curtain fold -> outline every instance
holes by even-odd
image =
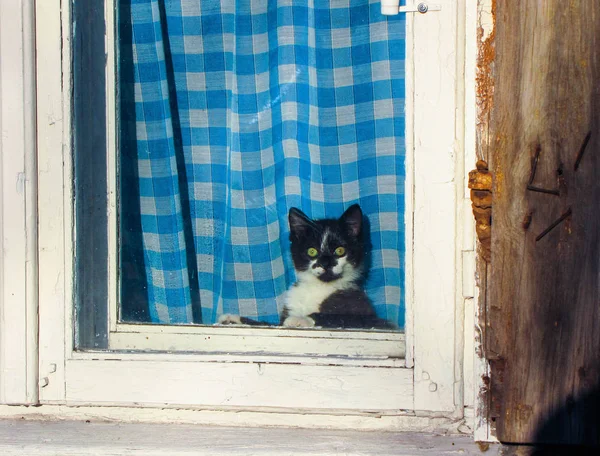
[[[283,305],[283,293],[295,280],[289,249],[287,213],[293,205],[313,217],[338,217],[349,205],[358,202],[370,221],[372,250],[366,288],[380,316],[403,326],[404,246],[404,18],[381,16],[379,1],[349,0],[242,0],[227,2],[212,0],[121,0],[119,4],[119,49],[121,213],[121,314],[124,319],[162,323],[214,323],[221,313],[237,313],[275,324]]]

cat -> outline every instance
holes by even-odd
[[[354,204],[345,211],[339,219],[328,219],[312,220],[297,208],[291,208],[288,217],[290,229],[291,253],[296,273],[297,281],[286,293],[284,309],[280,317],[280,325],[286,327],[352,328],[359,329],[395,329],[394,325],[376,316],[372,303],[360,285],[364,278],[365,244],[363,229],[363,214],[359,204]],[[266,325],[254,320],[236,315],[224,314],[219,319],[219,324],[235,324]]]

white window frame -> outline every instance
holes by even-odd
[[[0,3],[0,130],[0,256],[0,404],[34,404],[38,401],[37,289],[37,243],[36,158],[35,61],[34,44],[35,40],[34,7],[33,2],[28,0],[17,0]]]
[[[442,11],[407,16],[407,42],[408,54],[406,74],[407,89],[407,158],[406,205],[409,242],[406,254],[406,350],[404,359],[376,356],[330,357],[296,354],[274,356],[234,354],[76,352],[73,348],[72,294],[73,225],[71,187],[71,100],[70,33],[69,1],[36,2],[38,217],[39,315],[39,401],[44,404],[174,407],[250,410],[265,409],[355,413],[376,412],[380,414],[404,415],[431,412],[450,417],[463,416],[463,348],[462,243],[462,226],[473,222],[463,214],[464,170],[462,109],[464,93],[462,35],[464,31],[464,1],[440,0]]]

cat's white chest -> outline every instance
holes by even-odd
[[[294,286],[287,291],[286,304],[289,316],[296,316],[298,317],[307,316],[313,313],[319,312],[322,302],[332,294],[341,288],[330,283],[322,282],[316,278],[307,275]]]

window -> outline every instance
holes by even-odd
[[[60,5],[37,3],[38,94],[38,122],[39,162],[46,165],[39,171],[40,205],[40,329],[40,375],[49,379],[40,395],[43,403],[242,408],[278,407],[311,410],[377,411],[399,415],[413,410],[453,412],[462,406],[460,394],[455,395],[455,384],[462,378],[454,376],[460,335],[456,331],[457,279],[460,275],[460,249],[456,236],[460,221],[456,206],[463,192],[456,140],[461,128],[455,116],[462,84],[457,59],[457,6],[450,1],[439,11],[407,17],[406,122],[406,209],[407,213],[406,298],[406,332],[334,331],[127,324],[117,315],[119,268],[117,218],[119,203],[117,166],[117,98],[111,98],[111,87],[115,87],[115,56],[111,46],[115,8],[111,2],[83,6],[83,2],[62,1]],[[90,32],[91,39],[79,40],[64,32],[74,23]],[[78,176],[100,184],[82,188]],[[93,148],[85,150],[77,146],[92,137]],[[92,53],[103,42],[107,57]],[[105,75],[102,85],[88,74]],[[83,299],[75,316],[73,311],[77,297]],[[93,121],[81,114],[94,109]],[[98,218],[90,219],[92,208],[97,208]]]
[[[75,28],[74,67],[90,69],[74,73],[74,155],[76,321],[78,348],[134,348],[237,352],[252,351],[288,352],[283,335],[293,353],[346,354],[368,352],[382,356],[403,357],[404,334],[378,334],[368,348],[359,348],[369,336],[362,331],[331,332],[251,329],[243,332],[189,325],[213,325],[221,313],[234,313],[276,324],[286,289],[294,282],[287,230],[287,212],[292,204],[338,216],[343,211],[342,192],[360,200],[364,212],[371,212],[372,262],[366,286],[383,318],[403,326],[402,273],[404,241],[404,118],[403,114],[404,16],[389,20],[382,16],[376,3],[349,7],[342,2],[326,9],[287,5],[271,8],[264,2],[251,2],[252,11],[208,3],[189,2],[168,4],[122,0],[114,8],[82,3],[73,5],[73,23],[86,23],[86,27]],[[341,61],[336,68],[304,61],[326,56]],[[91,103],[107,106],[104,112],[86,109]],[[308,28],[318,45],[308,44],[305,32]],[[331,28],[323,28],[321,15],[331,22]],[[108,50],[107,65],[102,52],[93,46]],[[320,16],[311,22],[306,13]],[[331,99],[342,98],[337,108]],[[246,62],[252,70],[239,69]]]

